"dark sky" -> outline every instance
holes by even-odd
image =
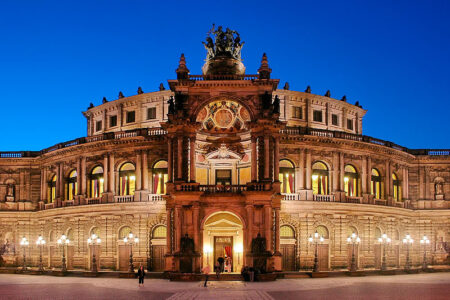
[[[254,74],[259,66],[262,53],[266,52],[273,72],[271,77],[281,79],[280,88],[288,81],[292,90],[302,91],[310,84],[314,93],[323,95],[330,88],[332,97],[340,99],[345,93],[350,103],[358,101],[368,110],[363,125],[364,134],[391,141],[410,148],[450,148],[450,17],[450,1],[256,1],[99,1],[38,1],[2,0],[0,4],[0,70],[1,128],[0,151],[13,150],[37,150],[86,135],[86,122],[81,113],[92,102],[97,106],[104,95],[110,100],[116,99],[120,90],[127,96],[135,94],[138,86],[142,86],[145,92],[156,91],[160,83],[174,78],[180,53],[184,52],[191,74],[200,74],[205,52],[202,43],[213,22],[239,31],[244,42],[243,57],[248,74]]]

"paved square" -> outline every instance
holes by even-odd
[[[259,300],[278,299],[282,300],[299,299],[393,299],[449,299],[450,291],[450,273],[401,275],[391,276],[345,277],[313,279],[286,279],[263,283],[233,282],[209,282],[205,289],[200,282],[173,282],[157,279],[146,279],[144,287],[139,287],[137,280],[130,279],[62,277],[0,274],[0,299],[144,299],[167,299],[171,300],[180,299],[252,299]]]

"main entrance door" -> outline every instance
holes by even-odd
[[[215,236],[214,239],[214,262],[216,263],[219,257],[225,258],[224,259],[225,263],[224,264],[224,272],[231,272],[233,269],[233,237],[231,236]]]

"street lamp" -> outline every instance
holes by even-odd
[[[20,242],[20,245],[23,249],[23,262],[22,271],[26,271],[27,267],[26,266],[26,248],[29,244],[29,242],[26,237],[23,237]]]
[[[44,270],[42,260],[42,248],[45,244],[46,242],[43,238],[42,236],[39,236],[36,242],[36,244],[39,248],[39,264],[38,271],[40,272],[44,272]]]
[[[207,259],[207,265],[209,265],[209,255],[212,251],[212,249],[210,245],[206,244],[204,246],[204,253],[206,253]]]
[[[95,246],[99,246],[101,242],[101,240],[94,232],[89,239],[88,237],[87,243],[88,241],[88,245],[90,245],[92,250],[93,255],[92,258],[92,265],[91,270],[92,268],[92,272],[96,273],[98,272],[95,254]]]
[[[130,232],[128,235],[128,237],[126,236],[123,240],[123,241],[127,246],[127,243],[130,247],[130,252],[129,267],[129,271],[130,273],[134,273],[133,256],[132,247],[133,249],[133,244],[137,244],[139,241],[138,237],[136,236],[134,236],[134,234]]]
[[[424,247],[424,251],[423,262],[422,269],[425,270],[427,269],[427,264],[426,251],[427,245],[431,244],[430,243],[430,241],[425,234],[421,240],[420,241],[420,245],[421,243]]]
[[[63,234],[60,239],[57,240],[58,245],[62,247],[62,255],[63,253],[62,260],[62,266],[61,271],[64,273],[68,272],[67,271],[65,253],[65,248],[70,242],[70,240]]]
[[[405,244],[407,249],[406,260],[405,266],[405,270],[410,270],[411,268],[410,257],[409,253],[409,249],[410,245],[412,245],[414,241],[408,233],[403,240],[403,244]]]
[[[352,233],[350,237],[347,238],[347,243],[352,245],[352,254],[350,270],[352,272],[356,272],[357,270],[357,266],[355,258],[355,245],[359,244],[361,241],[361,239],[355,234],[357,233]]]
[[[323,242],[324,240],[324,239],[322,236],[321,237],[317,231],[313,235],[308,238],[308,240],[310,244],[314,244],[315,248],[313,273],[314,272],[318,272],[319,271],[318,258],[318,244]]]
[[[378,237],[378,241],[383,247],[383,255],[382,259],[381,270],[384,271],[387,269],[386,266],[386,246],[391,243],[391,239],[385,234],[381,234],[383,235],[379,238]]]

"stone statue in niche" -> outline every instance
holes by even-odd
[[[189,254],[194,253],[194,243],[193,239],[188,236],[188,234],[185,234],[185,236],[181,238],[180,243],[180,252],[184,254]]]
[[[435,199],[438,200],[443,200],[444,198],[443,182],[441,181],[439,181],[435,183]]]
[[[264,237],[261,237],[260,233],[258,233],[256,239],[255,237],[252,241],[251,247],[252,253],[257,254],[264,254],[266,251],[266,241]]]
[[[175,112],[175,108],[173,96],[170,96],[169,100],[168,101],[168,114],[174,114]]]
[[[279,114],[280,112],[280,100],[278,96],[275,96],[275,98],[273,104],[273,113],[275,114]]]
[[[8,185],[7,183],[6,196],[6,201],[11,202],[15,201],[14,200],[15,191],[15,187],[14,184],[10,183]]]

